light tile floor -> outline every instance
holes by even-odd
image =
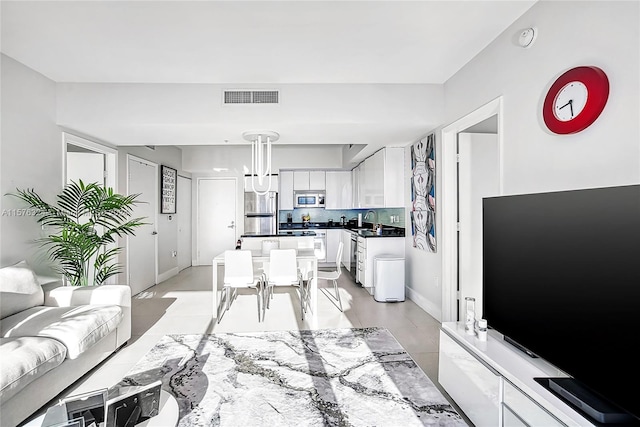
[[[55,399],[100,388],[107,388],[118,382],[164,334],[203,334],[219,332],[245,332],[271,330],[312,329],[307,322],[300,319],[299,300],[295,291],[278,287],[263,322],[258,322],[255,290],[242,291],[218,324],[212,316],[211,267],[200,266],[185,269],[177,275],[134,296],[132,303],[132,336],[128,344],[97,367]],[[345,269],[338,282],[344,311],[340,312],[330,299],[318,291],[318,328],[350,328],[378,326],[387,328],[403,346],[415,361],[446,396],[437,381],[438,361],[438,337],[440,323],[409,299],[400,303],[379,303],[363,288],[355,283]],[[329,287],[328,282],[320,281],[319,287]]]

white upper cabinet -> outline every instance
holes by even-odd
[[[280,210],[294,210],[294,171],[280,171],[279,176],[280,187],[278,197]]]
[[[352,170],[353,194],[354,208],[361,208],[404,207],[404,147],[387,147],[380,150],[365,160]]]
[[[360,187],[360,172],[362,167],[362,163],[352,169],[351,173],[352,175],[352,208],[360,208],[362,207],[360,195],[361,190]]]
[[[365,207],[385,207],[385,196],[384,192],[385,172],[385,153],[386,149],[382,149],[375,153],[365,161],[366,167],[365,200]]]
[[[325,209],[352,209],[352,180],[350,171],[326,171],[326,194]]]
[[[293,170],[294,182],[293,190],[325,190],[326,186],[325,177],[325,171]]]
[[[326,175],[325,171],[309,171],[309,190],[326,190]]]
[[[293,172],[293,190],[310,190],[309,183],[309,171],[297,170]]]
[[[393,207],[404,207],[404,197],[405,191],[404,180],[405,176],[404,163],[404,154],[405,152],[403,147],[388,147],[384,149],[385,153],[384,170],[384,206],[388,208]]]

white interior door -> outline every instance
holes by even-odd
[[[459,220],[460,224],[459,241],[459,266],[460,304],[464,303],[464,297],[472,297],[476,299],[475,310],[477,319],[482,318],[482,282],[483,278],[482,261],[482,198],[500,195],[499,152],[498,138],[496,134],[483,134],[461,133],[458,135],[459,171],[458,187],[459,191]],[[459,313],[464,313],[465,308],[461,304]]]
[[[192,191],[191,186],[192,180],[189,178],[178,176],[177,189],[177,202],[178,240],[178,269],[180,271],[191,266],[192,260]]]
[[[135,295],[155,284],[157,276],[157,241],[156,214],[158,210],[158,169],[156,164],[131,157],[128,158],[128,194],[139,194],[138,203],[134,208],[133,217],[143,217],[146,224],[136,229],[135,236],[128,237],[128,279],[132,294]]]
[[[203,178],[198,180],[197,203],[197,260],[199,265],[211,265],[213,258],[226,250],[235,248],[236,238],[236,212],[237,184],[235,178]]]

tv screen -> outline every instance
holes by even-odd
[[[640,335],[640,185],[626,186],[483,198],[483,315],[489,326],[552,364],[595,392],[640,419],[640,400],[635,388],[640,382],[640,357],[634,349]]]

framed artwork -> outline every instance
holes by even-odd
[[[161,214],[176,214],[176,199],[177,177],[177,170],[167,166],[163,165],[161,167],[161,187],[160,191],[161,197]]]
[[[435,147],[435,134],[433,133],[413,144],[411,151],[411,167],[412,171],[411,182],[411,210],[410,215],[413,240],[413,247],[435,253],[437,248],[436,243],[436,203],[435,180],[436,176]]]

